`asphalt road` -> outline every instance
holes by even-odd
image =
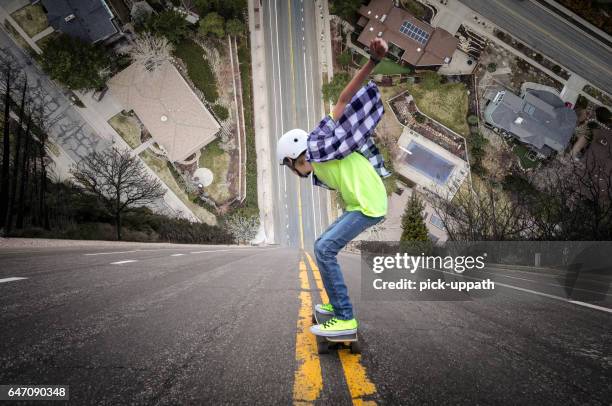
[[[294,128],[301,128],[308,132],[323,118],[315,20],[316,16],[314,2],[295,0],[263,0],[263,26],[266,45],[266,61],[268,88],[268,109],[270,113],[271,138],[270,145],[273,173],[273,184],[276,188],[276,197],[275,233],[277,243],[293,247],[309,247],[324,230],[329,223],[327,205],[328,192],[318,187],[313,187],[310,179],[300,179],[288,169],[280,166],[276,160],[276,142],[283,133]]]
[[[554,14],[542,8],[532,1],[504,0],[459,0],[464,4],[537,50],[563,65],[607,92],[612,94],[612,52],[609,48],[587,36]]]
[[[596,307],[581,301],[570,302],[562,296],[563,280],[559,275],[512,269],[498,269],[493,279],[504,284],[490,294],[467,301],[363,301],[360,290],[360,261],[358,255],[342,254],[340,259],[360,323],[361,357],[344,350],[318,356],[314,339],[306,330],[310,324],[311,306],[319,301],[319,272],[310,260],[311,253],[288,248],[150,245],[136,247],[128,243],[115,246],[17,250],[0,248],[0,384],[62,384],[70,386],[70,404],[200,405],[205,404],[287,404],[305,401],[316,404],[342,405],[371,400],[381,404],[472,404],[607,405],[612,397],[612,326],[610,275],[585,276],[580,287],[595,292]],[[4,282],[7,277],[27,278]],[[477,279],[493,274],[471,275]]]

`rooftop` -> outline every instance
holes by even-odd
[[[437,66],[449,63],[458,44],[458,40],[448,32],[439,28],[434,28],[428,24],[417,19],[406,11],[394,6],[393,0],[373,0],[366,6],[361,6],[359,10],[361,17],[359,21],[364,27],[357,40],[362,44],[368,46],[371,40],[377,37],[381,37],[391,44],[393,44],[405,52],[400,55],[402,60],[414,66]]]
[[[524,95],[520,97],[508,91],[503,90],[486,95],[492,98],[485,110],[484,115],[487,122],[512,134],[519,138],[521,142],[529,144],[541,151],[553,150],[561,153],[567,146],[575,130],[577,118],[575,111],[565,106],[562,100],[555,94],[542,90],[527,90]]]
[[[148,71],[138,63],[133,64],[113,77],[108,83],[111,93],[128,109],[133,109],[157,143],[164,147],[168,154],[168,159],[172,161],[182,161],[215,139],[215,135],[219,131],[220,126],[201,101],[193,92],[175,67],[168,61],[152,72]]]
[[[40,0],[47,12],[47,17],[51,26],[55,29],[71,36],[77,37],[87,42],[94,43],[106,39],[119,31],[112,21],[113,15],[104,0]]]

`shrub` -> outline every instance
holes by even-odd
[[[551,70],[556,74],[559,74],[561,72],[562,68],[558,65],[554,65]]]
[[[422,124],[426,122],[426,117],[422,114],[418,112],[417,111],[414,115],[414,117],[417,122]]]
[[[180,43],[186,36],[188,32],[188,24],[183,15],[173,10],[169,10],[159,13],[155,13],[151,14],[144,24],[144,29],[149,31],[157,35],[166,37],[168,41],[176,45]]]
[[[473,125],[477,125],[478,123],[478,117],[474,115],[469,115],[467,118],[467,120],[468,124]]]
[[[187,67],[188,75],[191,80],[198,89],[203,92],[205,98],[208,102],[213,103],[218,99],[218,94],[216,80],[214,73],[207,59],[203,57],[204,50],[198,44],[191,40],[183,40],[176,48],[175,55],[183,61]]]
[[[609,124],[611,119],[611,113],[607,108],[603,107],[598,107],[595,112],[596,114],[597,120],[605,124]]]
[[[587,127],[592,130],[597,129],[600,127],[599,123],[595,121],[591,121],[587,123]]]
[[[92,45],[78,38],[69,36],[65,34],[60,34],[47,41],[43,49],[44,53],[40,56],[40,62],[43,69],[51,78],[58,81],[69,88],[74,90],[89,89],[95,89],[103,86],[105,79],[100,75],[100,71],[109,66],[111,62],[110,58],[107,52],[103,47],[96,45]]]
[[[491,72],[495,72],[497,68],[497,64],[492,62],[487,65],[487,71]]]
[[[228,109],[224,106],[220,104],[213,104],[212,109],[214,113],[218,120],[223,121],[225,120],[229,117],[229,113]]]
[[[343,67],[346,67],[351,63],[352,59],[350,52],[346,51],[345,51],[338,56],[337,60],[339,65]]]
[[[576,108],[585,109],[588,105],[588,101],[584,96],[580,95],[576,103]]]

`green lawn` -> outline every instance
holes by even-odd
[[[469,127],[466,120],[468,109],[468,98],[466,86],[462,83],[453,83],[426,85],[422,84],[409,84],[408,89],[414,98],[417,106],[423,113],[448,127],[458,133],[464,136],[469,136]]]
[[[512,150],[520,160],[521,166],[525,169],[529,169],[537,167],[539,165],[539,161],[537,158],[535,161],[528,158],[527,155],[530,151],[526,146],[517,142],[515,142]]]
[[[213,71],[208,61],[204,56],[204,50],[196,43],[189,39],[185,39],[178,44],[174,53],[176,57],[180,58],[186,64],[189,77],[197,88],[203,92],[205,98],[208,102],[213,103],[217,101],[218,95],[216,79]]]
[[[130,147],[134,149],[141,145],[141,130],[140,126],[138,122],[134,117],[126,116],[120,112],[109,120],[108,122],[126,142]]]
[[[385,57],[375,68],[372,73],[377,74],[389,75],[396,74],[410,73],[411,71],[409,67],[399,65],[399,64]],[[364,56],[363,55],[360,61],[360,65],[363,66],[367,61],[369,59]]]
[[[228,153],[222,150],[220,146],[220,140],[218,139],[203,147],[199,163],[199,167],[204,167],[210,169],[213,173],[213,182],[206,189],[207,192],[214,201],[220,204],[223,203],[230,198],[229,185],[227,179],[229,168],[230,157]]]
[[[28,35],[28,36],[32,37],[45,29],[49,26],[46,14],[40,4],[26,6],[18,10],[12,14],[13,18]]]
[[[198,218],[207,223],[216,226],[217,222],[215,215],[190,200],[187,193],[177,182],[172,172],[168,169],[166,160],[158,157],[149,150],[145,150],[140,155],[144,162],[155,172],[165,185],[173,191]]]
[[[37,41],[36,43],[40,48],[44,50],[46,44],[54,38],[60,35],[61,34],[57,31],[54,31],[54,32],[50,34],[45,36]]]

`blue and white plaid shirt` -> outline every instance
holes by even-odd
[[[384,113],[384,108],[379,89],[373,81],[369,81],[366,85],[359,89],[345,109],[340,118],[335,122],[329,114],[322,119],[315,129],[308,135],[306,159],[312,162],[323,162],[336,159],[342,159],[351,153],[357,151],[369,160],[378,174],[383,178],[390,176],[390,172],[385,168],[383,157],[374,143],[372,136],[375,128]],[[313,184],[328,189],[332,189],[316,177],[313,171],[312,176]]]

